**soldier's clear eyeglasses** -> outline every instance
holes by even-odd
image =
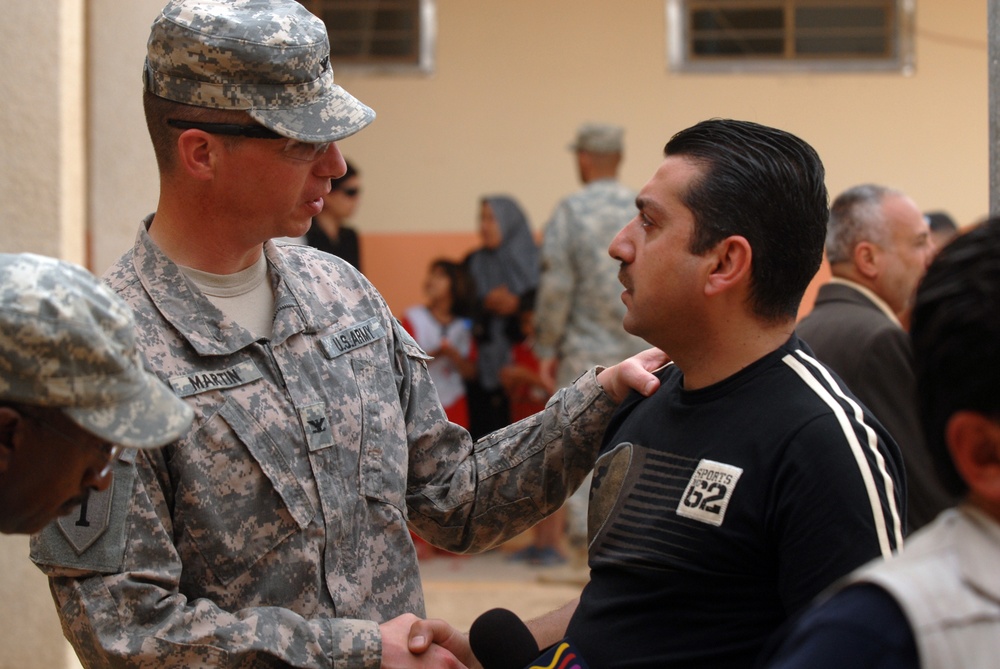
[[[190,121],[179,119],[168,119],[167,124],[172,127],[180,129],[198,129],[210,134],[246,137],[260,139],[270,139],[285,140],[285,145],[282,150],[283,155],[295,160],[306,162],[314,161],[327,152],[334,142],[316,143],[309,143],[285,137],[261,125],[247,124],[234,124]]]
[[[114,463],[123,450],[122,446],[105,442],[97,445],[97,449],[103,453],[104,457],[104,465],[99,472],[97,477],[103,479],[110,473]],[[43,417],[21,409],[20,413],[30,418],[39,426],[66,441],[75,445],[79,444],[80,438],[69,435],[52,425]]]

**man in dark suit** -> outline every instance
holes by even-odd
[[[837,197],[831,208],[825,248],[834,279],[820,288],[813,311],[798,325],[797,331],[823,363],[829,365],[887,428],[903,452],[908,488],[908,528],[911,532],[926,524],[953,502],[942,487],[926,449],[915,401],[915,381],[911,365],[912,353],[904,326],[917,286],[933,254],[928,224],[913,201],[900,191],[868,184],[854,187]]]

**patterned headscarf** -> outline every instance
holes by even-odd
[[[491,289],[504,284],[511,292],[519,296],[537,288],[540,269],[540,253],[532,235],[526,215],[514,199],[509,196],[485,196],[482,201],[490,206],[498,224],[501,236],[500,246],[492,249],[483,247],[471,254],[468,261],[469,271],[476,284],[476,295],[480,301]],[[507,331],[507,319],[487,314],[480,314],[481,330],[477,333],[478,347],[477,365],[479,383],[489,391],[499,387],[499,370],[509,362],[512,344]]]

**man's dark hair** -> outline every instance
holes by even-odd
[[[950,492],[956,496],[964,494],[968,489],[952,462],[945,438],[947,423],[954,413],[964,410],[978,412],[1000,421],[1000,276],[1000,217],[994,217],[945,246],[931,264],[917,291],[911,326],[918,398],[927,444],[943,483]]]
[[[768,321],[779,321],[796,315],[804,291],[820,266],[828,216],[828,196],[824,181],[825,171],[819,156],[811,146],[790,133],[754,123],[734,120],[711,119],[677,133],[666,145],[664,155],[685,157],[700,165],[704,171],[702,178],[691,184],[682,201],[694,214],[695,226],[690,251],[700,255],[725,238],[734,235],[746,237],[752,249],[751,307],[757,316]]]

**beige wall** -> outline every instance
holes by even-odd
[[[614,120],[627,126],[624,181],[640,187],[658,163],[662,146],[672,133],[707,117],[744,118],[789,129],[815,145],[826,163],[831,194],[862,181],[880,181],[906,190],[925,208],[947,208],[964,224],[985,214],[988,206],[986,3],[923,0],[918,5],[915,74],[692,75],[668,72],[665,62],[665,16],[663,0],[609,3],[598,0],[492,0],[488,1],[438,0],[437,68],[433,76],[337,74],[337,81],[376,109],[378,117],[371,127],[340,145],[364,172],[365,196],[356,221],[362,232],[460,231],[473,229],[476,198],[488,192],[507,191],[521,200],[539,230],[559,197],[577,186],[566,145],[580,121]],[[91,51],[90,91],[93,141],[89,166],[92,224],[96,230],[94,266],[102,272],[133,239],[138,220],[155,207],[156,187],[152,156],[141,119],[140,70],[147,28],[161,0],[95,0],[90,3]]]
[[[827,164],[831,193],[867,179],[888,183],[910,192],[922,205],[952,209],[963,222],[982,215],[987,207],[987,68],[985,2],[920,1],[915,74],[909,77],[893,74],[746,75],[742,76],[675,74],[666,70],[663,1],[631,0],[627,3],[514,0],[475,3],[441,0],[437,73],[429,79],[339,77],[344,86],[376,109],[380,116],[369,129],[343,142],[342,149],[366,170],[367,198],[357,220],[364,229],[387,231],[412,228],[461,229],[473,226],[474,200],[482,192],[511,191],[525,203],[537,228],[542,226],[557,197],[576,186],[571,161],[564,148],[578,123],[590,119],[614,120],[627,126],[624,181],[640,187],[659,161],[661,148],[672,133],[708,117],[742,118],[789,129],[814,144]]]
[[[432,76],[363,76],[340,73],[337,81],[378,111],[376,123],[340,147],[364,172],[365,197],[356,222],[361,230],[384,235],[439,232],[450,238],[473,229],[476,199],[487,192],[509,192],[523,201],[538,231],[559,197],[577,187],[566,145],[580,121],[614,120],[627,126],[624,181],[639,188],[658,163],[662,146],[672,133],[707,117],[735,117],[778,126],[799,134],[817,148],[826,163],[831,194],[864,180],[902,187],[924,208],[945,208],[966,224],[986,213],[988,200],[986,3],[920,0],[917,18],[915,74],[709,75],[676,74],[666,70],[664,0],[631,0],[615,3],[598,0],[438,0],[437,69]],[[39,251],[83,262],[87,225],[92,237],[91,269],[102,273],[132,242],[139,219],[156,206],[156,172],[141,116],[140,71],[148,28],[163,0],[6,0],[0,31],[0,123],[5,157],[0,163],[0,251]],[[62,653],[47,592],[26,560],[21,540],[3,538],[0,547],[0,668],[53,669]],[[415,280],[423,276],[425,262],[408,263],[405,253],[387,245],[383,254],[401,253],[400,260],[379,263]]]
[[[84,104],[84,40],[82,0],[61,0],[57,2],[30,2],[20,0],[4,4],[4,19],[0,27],[0,62],[4,63],[0,79],[0,130],[4,156],[0,163],[0,251],[16,252],[29,251],[57,255],[79,262],[85,260],[83,159],[85,126]]]
[[[5,3],[0,30],[0,129],[3,149],[0,164],[0,252],[35,252],[62,257],[82,264],[86,258],[84,154],[85,120],[83,100],[84,84],[84,12],[82,0],[43,2],[19,0]],[[63,637],[44,576],[28,561],[28,538],[0,536],[0,669],[68,669],[79,666]]]

